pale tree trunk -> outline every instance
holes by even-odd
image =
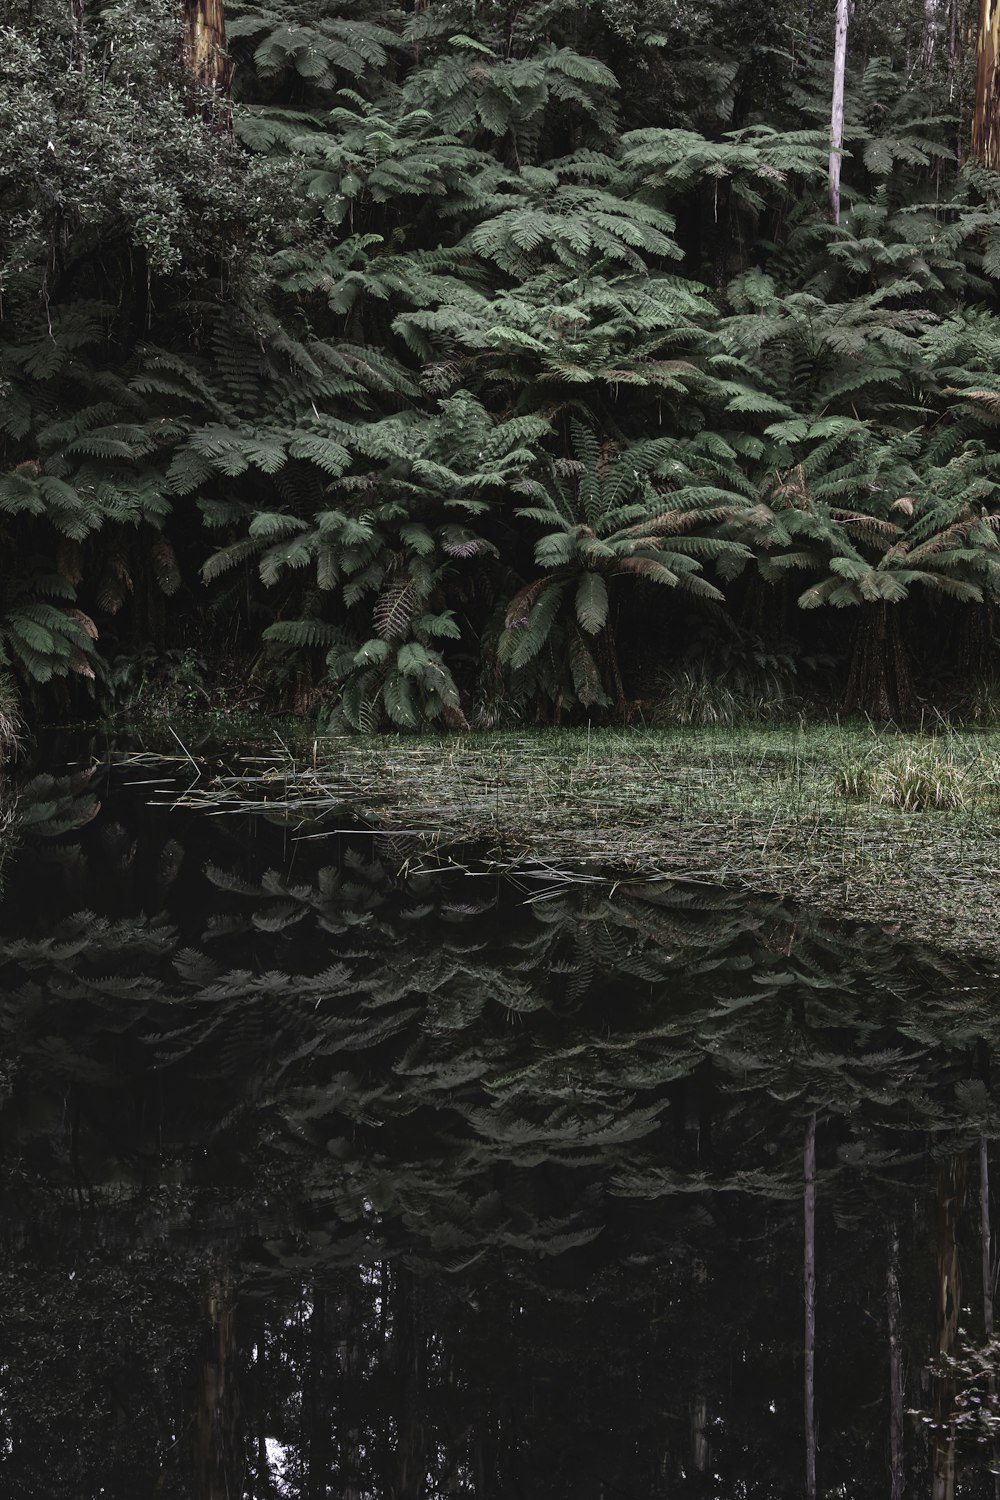
[[[980,1164],[980,1206],[981,1252],[985,1336],[987,1342],[992,1338],[994,1326],[993,1281],[991,1245],[991,1235],[988,1140],[982,1135],[979,1142]]]
[[[834,59],[834,70],[831,121],[831,152],[829,162],[829,193],[831,217],[834,224],[840,224],[840,212],[841,154],[844,136],[844,97],[850,0],[837,0]]]
[[[958,1226],[965,1199],[966,1164],[964,1157],[955,1155],[941,1164],[938,1177],[936,1356],[938,1363],[956,1354],[961,1304],[961,1276],[958,1240]],[[954,1500],[956,1480],[955,1436],[951,1424],[956,1382],[942,1372],[935,1374],[935,1386],[931,1500]]]
[[[977,48],[977,75],[972,127],[971,154],[993,170],[1000,170],[1000,0],[981,0]]]
[[[815,1328],[816,1294],[815,1227],[816,1204],[816,1112],[810,1115],[807,1123],[804,1152],[804,1410],[805,1419],[806,1500],[817,1500],[815,1405]]]
[[[940,23],[941,0],[924,0],[924,29],[920,55],[920,62],[924,68],[930,68],[933,64],[937,45]]]
[[[899,1237],[897,1224],[893,1221],[889,1227],[886,1293],[890,1373],[890,1500],[902,1500],[905,1490],[904,1415],[904,1379],[902,1341],[900,1323],[901,1303],[898,1275]]]
[[[993,1339],[994,1327],[993,1270],[991,1246],[991,1228],[988,1139],[981,1135],[979,1144],[981,1259],[985,1342],[989,1343]],[[992,1463],[994,1471],[994,1500],[1000,1499],[1000,1442],[994,1438],[992,1445]],[[995,1396],[997,1385],[995,1377],[989,1377],[988,1388],[990,1396]]]
[[[233,69],[227,51],[223,0],[181,0],[183,28],[183,53],[186,66],[202,86],[221,99],[227,97]]]

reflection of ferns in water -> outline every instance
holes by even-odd
[[[992,1015],[970,1002],[961,1036],[946,1005],[939,1020],[925,1005],[927,962],[876,933],[857,934],[722,891],[657,883],[608,887],[592,881],[519,906],[428,874],[401,881],[382,861],[350,852],[340,865],[292,879],[274,872],[257,879],[209,866],[222,908],[199,947],[185,946],[167,923],[76,917],[43,941],[4,940],[2,1025],[18,1049],[14,1109],[70,1085],[87,1101],[90,1181],[114,1180],[115,1138],[99,1141],[103,1096],[112,1085],[137,1098],[155,1080],[157,1148],[184,1155],[192,1141],[244,1141],[265,1180],[292,1171],[307,1185],[306,1217],[369,1218],[365,1233],[423,1260],[440,1254],[457,1264],[488,1247],[556,1253],[587,1244],[605,1222],[597,1206],[608,1187],[637,1201],[722,1186],[784,1198],[796,1171],[799,1111],[816,1107],[874,1165],[887,1169],[917,1128],[954,1132],[990,1107],[984,1099],[953,1095],[973,1036],[991,1035]],[[708,1155],[694,1174],[674,1137],[681,1095],[699,1098]],[[913,1035],[907,1020],[916,1002],[927,1040]],[[498,1193],[496,1216],[471,1208]],[[762,1163],[755,1140],[769,1141],[775,1156]],[[65,1038],[53,1045],[55,1016]]]

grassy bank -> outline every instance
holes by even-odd
[[[298,825],[347,818],[396,836],[411,855],[448,855],[473,844],[502,866],[534,860],[561,869],[676,878],[778,893],[838,913],[902,926],[908,935],[981,952],[1000,948],[994,929],[1000,891],[1000,731],[920,735],[852,728],[794,727],[736,730],[552,732],[425,739],[320,739],[249,760],[193,787],[184,800],[212,811],[265,809]]]

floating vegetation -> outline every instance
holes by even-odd
[[[677,879],[779,894],[836,914],[900,925],[911,937],[1000,955],[994,928],[1000,885],[1000,800],[996,778],[981,771],[996,761],[992,735],[873,735],[867,756],[859,756],[859,730],[566,732],[415,740],[326,738],[233,762],[189,785],[173,804],[214,813],[255,813],[282,820],[300,837],[322,837],[343,826],[395,835],[403,858],[454,858],[473,845],[491,867],[507,869],[542,862],[553,872],[589,871]],[[897,792],[883,797],[875,791],[878,767]],[[871,791],[857,766],[870,769]]]

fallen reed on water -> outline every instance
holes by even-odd
[[[244,758],[200,778],[174,802],[216,814],[243,812],[283,819],[302,837],[325,837],[337,826],[393,834],[414,858],[438,857],[473,846],[488,863],[505,868],[541,859],[552,868],[674,878],[776,893],[847,915],[905,924],[912,935],[966,947],[991,947],[1000,876],[1000,788],[995,770],[1000,734],[918,736],[826,728],[816,729],[567,732],[418,739],[323,738]],[[899,795],[882,795],[895,776]]]

